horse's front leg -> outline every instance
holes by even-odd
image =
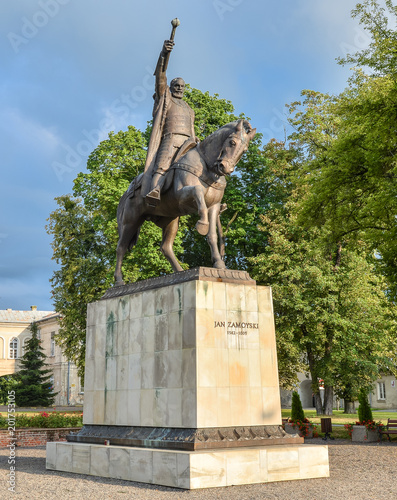
[[[210,247],[213,267],[220,269],[224,269],[226,267],[224,262],[221,256],[218,245],[217,226],[217,221],[219,216],[220,210],[220,203],[217,204],[208,209],[209,225],[209,231],[207,237],[208,242]]]
[[[200,235],[207,236],[209,228],[208,209],[205,200],[205,193],[204,188],[200,185],[195,186],[187,186],[180,190],[179,201],[180,206],[185,207],[191,207],[196,205],[198,213],[200,218],[196,225],[196,228]]]

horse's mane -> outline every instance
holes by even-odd
[[[218,140],[223,141],[234,131],[236,130],[238,125],[241,120],[238,120],[231,122],[224,125],[208,136],[201,142],[202,145],[210,148],[213,142]],[[243,126],[247,134],[252,130],[251,126],[247,120],[243,120]]]

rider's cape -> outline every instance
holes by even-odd
[[[172,96],[168,85],[165,91],[159,98],[154,94],[155,101],[153,111],[153,125],[148,147],[143,177],[142,180],[141,193],[144,198],[151,190],[151,182],[155,169],[155,167],[157,152],[160,146],[167,108]],[[196,144],[193,136],[183,144],[176,158],[177,159],[184,154]]]
[[[141,190],[142,196],[145,196],[150,191],[152,178],[155,165],[157,152],[159,148],[162,136],[163,125],[165,120],[166,106],[171,96],[168,85],[165,92],[157,100],[155,95],[155,101],[153,111],[153,124],[148,147]]]

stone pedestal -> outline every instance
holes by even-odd
[[[184,488],[197,488],[310,477],[328,476],[328,456],[326,447],[299,447],[304,440],[298,436],[287,435],[282,428],[271,290],[267,287],[260,287],[244,272],[200,268],[109,290],[102,300],[88,305],[84,417],[84,427],[80,433],[69,438],[69,443],[48,443],[47,468],[84,473]]]

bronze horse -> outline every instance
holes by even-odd
[[[135,178],[120,200],[117,212],[119,239],[117,247],[117,261],[114,275],[116,286],[124,284],[122,274],[122,262],[127,250],[131,250],[138,240],[140,228],[145,220],[151,220],[162,229],[161,251],[171,264],[174,271],[183,271],[173,252],[173,244],[178,229],[180,216],[198,212],[200,218],[196,225],[198,232],[207,237],[211,252],[212,263],[215,268],[226,268],[218,247],[217,224],[226,183],[225,177],[233,172],[235,166],[248,147],[250,140],[254,137],[256,132],[246,120],[239,120],[223,126],[177,160],[167,173],[160,204],[155,207],[149,206],[141,194],[142,174]]]

